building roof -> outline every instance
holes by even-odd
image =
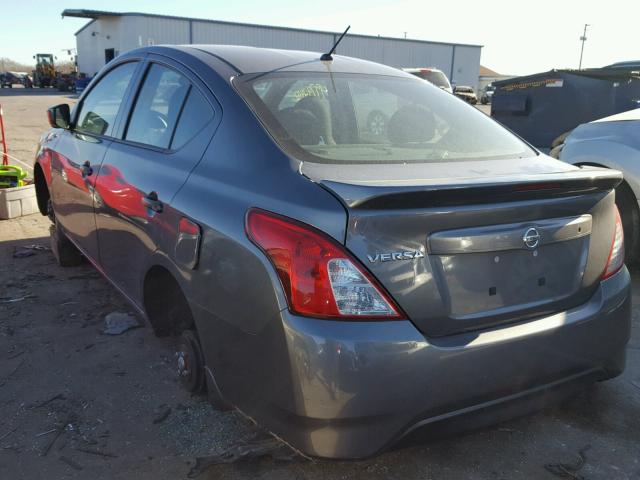
[[[479,76],[490,77],[501,77],[504,76],[484,66],[480,65]]]
[[[336,32],[296,28],[267,25],[225,21],[197,18],[165,15],[135,12],[116,12],[86,9],[65,9],[62,13],[62,17],[66,17],[87,18],[92,20],[75,33],[76,36],[92,23],[101,17],[110,17],[137,16],[207,23],[216,24],[255,27],[259,27],[280,30],[307,33],[317,33],[326,34],[339,35],[343,32]],[[355,34],[349,34],[350,37],[354,37],[411,42],[427,44],[461,46],[482,48],[482,45],[445,42],[381,36]]]

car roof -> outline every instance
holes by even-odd
[[[398,69],[377,63],[351,57],[334,54],[332,62],[320,61],[322,53],[316,52],[262,48],[246,46],[224,45],[182,45],[180,46],[161,46],[162,50],[173,49],[178,49],[186,53],[201,52],[211,56],[210,66],[221,73],[230,67],[239,74],[261,73],[278,71],[289,72],[325,72],[330,71],[336,73],[360,73],[406,77],[411,76]],[[150,47],[150,52],[158,48]]]
[[[640,120],[640,108],[635,109],[616,114],[606,117],[592,121],[591,123],[607,122],[622,121],[627,121]]]
[[[412,67],[408,68],[403,68],[402,70],[409,73],[421,72],[426,71],[430,71],[444,73],[440,69],[433,67]]]

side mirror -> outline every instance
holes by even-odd
[[[50,126],[54,128],[58,128],[69,129],[71,124],[70,115],[70,108],[68,104],[61,104],[54,106],[50,107],[47,111],[48,118]]]

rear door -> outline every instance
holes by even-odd
[[[100,260],[108,276],[135,301],[141,299],[141,285],[145,266],[150,256],[157,250],[170,254],[175,245],[178,224],[182,215],[171,207],[172,200],[202,156],[214,133],[221,111],[202,83],[186,69],[171,61],[153,57],[144,67],[144,76],[130,107],[127,121],[122,123],[119,140],[113,143],[102,164],[96,183],[96,219],[99,232]]]
[[[75,126],[74,130],[60,130],[59,138],[51,157],[52,184],[51,191],[53,205],[57,220],[62,226],[69,237],[88,255],[95,261],[98,257],[98,250],[94,212],[94,191],[96,175],[103,158],[112,142],[122,105],[131,85],[140,62],[132,61],[116,66],[103,76],[87,94],[74,112]]]

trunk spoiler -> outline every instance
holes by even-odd
[[[330,191],[345,203],[348,208],[375,209],[416,208],[480,204],[525,200],[540,198],[555,198],[602,191],[609,191],[622,182],[623,177],[620,171],[598,168],[588,168],[574,171],[548,174],[508,176],[491,181],[461,180],[456,183],[439,182],[435,184],[390,186],[381,182],[376,184],[347,183],[325,180],[318,182],[325,188]]]

